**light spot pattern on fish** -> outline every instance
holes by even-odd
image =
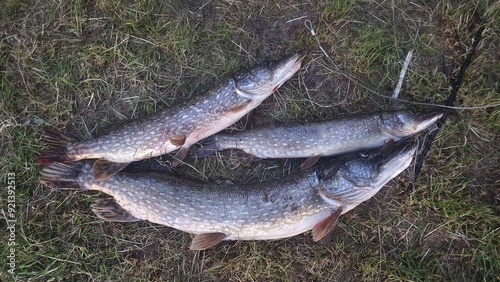
[[[121,218],[125,221],[145,220],[199,235],[193,241],[192,249],[200,249],[208,247],[222,240],[251,240],[274,239],[289,237],[313,229],[314,238],[319,239],[327,233],[324,229],[333,226],[332,221],[336,221],[339,215],[348,211],[374,195],[391,179],[407,168],[416,149],[415,145],[402,144],[396,146],[388,156],[375,149],[368,154],[353,154],[332,160],[318,167],[301,171],[284,178],[261,183],[237,185],[205,183],[188,180],[171,174],[149,173],[119,173],[106,180],[100,181],[93,180],[92,163],[88,161],[68,164],[54,164],[41,170],[41,181],[49,187],[74,189],[97,190],[112,196],[116,204],[98,202],[94,210],[102,219],[117,221]]]
[[[395,112],[374,113],[357,116],[341,118],[329,121],[277,125],[258,128],[252,130],[230,134],[220,133],[208,138],[204,143],[204,147],[197,151],[201,157],[214,151],[232,148],[241,150],[247,153],[260,158],[306,158],[318,155],[325,156],[339,155],[364,149],[370,149],[382,146],[389,139],[397,141],[422,131],[433,124],[441,117],[442,112],[422,113],[407,111],[399,111]]]
[[[302,56],[295,54],[282,60],[263,64],[242,72],[225,81],[222,85],[181,105],[157,113],[149,117],[134,121],[108,134],[90,140],[80,141],[72,139],[54,130],[49,130],[42,136],[52,146],[37,159],[40,164],[49,164],[55,162],[70,162],[82,159],[98,159],[102,160],[94,168],[96,172],[96,178],[105,179],[122,169],[130,162],[161,155],[177,150],[174,166],[185,157],[190,146],[202,139],[214,134],[231,125],[260,104],[295,73],[300,69]]]

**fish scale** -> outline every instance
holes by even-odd
[[[302,58],[298,53],[278,61],[265,63],[235,75],[214,89],[185,103],[157,113],[149,117],[134,121],[107,134],[93,139],[81,141],[73,139],[53,129],[46,129],[43,137],[51,147],[38,158],[38,162],[45,165],[57,162],[67,163],[83,159],[98,159],[93,166],[96,180],[103,180],[122,170],[128,163],[168,153],[177,150],[173,166],[177,166],[185,156],[190,147],[200,140],[227,128],[260,104],[286,81],[297,72],[300,67]]]
[[[67,164],[53,164],[41,170],[41,182],[51,188],[68,189],[97,190],[112,196],[115,202],[107,201],[94,203],[94,211],[98,216],[106,220],[117,221],[129,221],[146,220],[195,234],[191,249],[202,249],[212,246],[222,240],[258,240],[283,238],[293,236],[312,229],[315,240],[325,237],[339,216],[376,194],[387,182],[408,167],[416,148],[415,144],[395,144],[391,154],[384,154],[375,149],[368,154],[351,154],[334,159],[316,167],[300,171],[283,178],[260,183],[242,184],[218,184],[195,181],[179,177],[173,174],[148,172],[134,173],[121,172],[106,180],[95,181],[92,171],[92,161],[83,161]]]
[[[346,117],[328,121],[304,123],[295,123],[266,126],[242,132],[232,133],[219,133],[202,142],[205,146],[197,151],[197,155],[201,157],[216,151],[232,148],[241,150],[259,158],[307,158],[317,156],[325,156],[338,155],[359,150],[380,147],[389,139],[397,141],[417,133],[427,128],[438,120],[443,112],[433,112],[429,113],[405,111],[374,113],[350,117]]]
[[[91,164],[87,163],[82,166],[82,173],[79,180],[87,190],[97,190],[113,196],[118,203],[135,217],[194,233],[225,232],[230,232],[235,229],[248,228],[250,222],[252,230],[259,230],[282,218],[282,213],[286,213],[290,220],[294,220],[293,216],[298,216],[312,209],[324,209],[329,207],[320,204],[321,198],[311,189],[305,189],[309,184],[308,178],[314,175],[315,171],[300,172],[286,180],[280,180],[269,183],[246,185],[211,184],[192,181],[162,174],[146,173],[137,174],[133,173],[124,173],[118,174],[106,181],[96,182],[92,179]],[[171,207],[167,213],[157,214],[154,209],[165,211],[165,207]],[[221,225],[220,220],[226,218],[230,221],[228,226]],[[200,229],[199,222],[204,222],[207,229]],[[143,205],[131,205],[132,202],[138,203]],[[276,205],[280,205],[282,209],[276,209]],[[312,203],[309,207],[306,203]],[[259,216],[255,219],[257,212]]]

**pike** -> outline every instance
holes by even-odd
[[[433,124],[442,116],[442,112],[432,112],[428,113],[411,111],[396,111],[392,112],[372,113],[358,116],[341,118],[329,121],[306,123],[286,124],[275,126],[266,126],[247,131],[234,133],[220,133],[212,136],[202,141],[203,148],[197,149],[196,156],[203,157],[217,151],[232,148],[241,150],[246,153],[261,159],[274,158],[307,158],[302,165],[303,169],[310,167],[322,156],[332,156],[355,151],[380,147],[388,140],[392,140],[396,142],[415,134],[427,128]]]
[[[185,157],[191,145],[230,126],[261,103],[300,69],[302,56],[297,53],[278,61],[266,62],[235,75],[220,86],[199,97],[184,104],[158,113],[145,119],[135,121],[108,134],[91,140],[80,141],[65,135],[53,129],[46,129],[42,137],[49,145],[49,149],[41,154],[36,162],[46,165],[56,162],[68,163],[84,159],[97,159],[93,166],[96,181],[108,178],[120,171],[132,162],[168,153],[177,150],[173,166],[178,165]]]
[[[58,163],[45,167],[41,172],[41,182],[50,188],[62,189],[98,190],[114,198],[96,200],[92,207],[97,216],[103,220],[119,222],[129,222],[145,220],[195,234],[190,250],[202,250],[213,246],[224,240],[264,240],[290,237],[311,230],[314,241],[326,240],[341,214],[345,213],[372,197],[388,182],[408,167],[416,150],[416,143],[398,144],[391,145],[391,150],[376,150],[350,154],[326,162],[322,165],[295,173],[283,178],[260,183],[246,184],[217,184],[193,181],[167,173],[144,172],[138,173],[121,172],[106,180],[96,181],[91,172],[92,164],[88,160],[66,164]]]

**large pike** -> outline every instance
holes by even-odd
[[[302,58],[299,54],[295,54],[279,61],[267,62],[235,75],[217,88],[185,104],[158,113],[148,118],[133,122],[110,133],[91,140],[80,141],[71,138],[55,130],[47,129],[42,137],[49,143],[50,148],[37,159],[40,164],[50,164],[56,162],[66,163],[84,159],[98,159],[93,166],[96,180],[104,180],[121,170],[131,162],[157,156],[177,150],[175,165],[185,157],[191,145],[231,125],[260,104],[294,74],[299,70]]]
[[[275,126],[266,126],[247,131],[234,133],[220,133],[212,136],[203,141],[204,147],[197,150],[197,156],[201,157],[210,154],[215,151],[231,148],[235,148],[262,159],[271,158],[309,158],[304,162],[303,167],[310,167],[321,156],[331,156],[366,149],[370,149],[382,146],[386,140],[391,139],[397,141],[417,133],[427,128],[438,120],[442,116],[442,112],[434,112],[428,113],[407,111],[374,113],[351,117],[346,117],[328,121],[305,123],[286,124]]]
[[[57,163],[44,168],[41,172],[41,182],[50,188],[67,189],[97,190],[113,196],[113,199],[104,199],[96,201],[93,205],[93,209],[97,216],[105,220],[123,222],[145,220],[195,234],[190,249],[198,250],[210,247],[223,240],[260,240],[284,238],[296,235],[312,229],[314,242],[326,238],[340,216],[373,196],[389,181],[408,167],[416,150],[416,144],[395,144],[391,151],[372,150],[344,156],[331,160],[320,166],[301,171],[284,178],[261,183],[237,185],[202,183],[183,179],[171,174],[149,173],[119,173],[104,181],[95,181],[91,169],[91,163],[85,161],[66,164]]]

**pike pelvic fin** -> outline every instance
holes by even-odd
[[[174,157],[175,158],[172,162],[170,167],[174,168],[180,165],[187,155],[189,151],[190,147],[189,146],[187,147],[181,147],[176,153]]]
[[[380,149],[380,153],[381,151],[382,155],[387,156],[393,151],[395,142],[394,139],[390,138],[388,139],[386,139],[383,146]]]
[[[336,225],[338,221],[338,219],[342,213],[342,206],[334,211],[326,218],[314,226],[312,231],[313,235],[313,241],[318,242],[325,243],[321,240],[326,237],[326,240],[329,239],[328,236],[331,236],[330,232]]]
[[[310,168],[320,159],[321,155],[316,155],[308,158],[300,165],[301,170],[309,169]]]
[[[105,180],[108,179],[125,168],[129,163],[117,163],[111,162],[105,159],[99,159],[94,162],[93,166],[94,176],[94,180],[99,181]]]
[[[217,244],[227,237],[227,235],[223,233],[217,232],[213,233],[208,233],[198,234],[193,238],[192,243],[190,247],[191,250],[203,250],[211,247]]]
[[[69,164],[56,163],[46,167],[40,171],[40,182],[50,188],[55,189],[86,189],[81,186],[78,180],[79,176],[82,172],[82,163],[77,162]]]
[[[106,221],[119,222],[128,222],[141,221],[132,215],[117,203],[114,199],[109,198],[107,199],[100,199],[96,200],[92,206],[93,212],[100,218]]]
[[[200,158],[203,157],[210,155],[219,150],[216,141],[215,137],[213,135],[207,138],[206,138],[200,142],[203,147],[201,148],[196,149],[195,154],[195,156]]]
[[[319,244],[324,245],[328,244],[331,240],[331,238],[334,232],[335,228],[332,228],[325,236],[318,241]]]
[[[43,129],[43,133],[41,137],[49,146],[49,148],[43,152],[37,159],[37,163],[45,165],[49,165],[56,162],[61,162],[63,163],[75,161],[76,159],[70,157],[67,153],[67,145],[70,143],[80,141],[76,139],[68,136],[52,128],[47,127]]]

